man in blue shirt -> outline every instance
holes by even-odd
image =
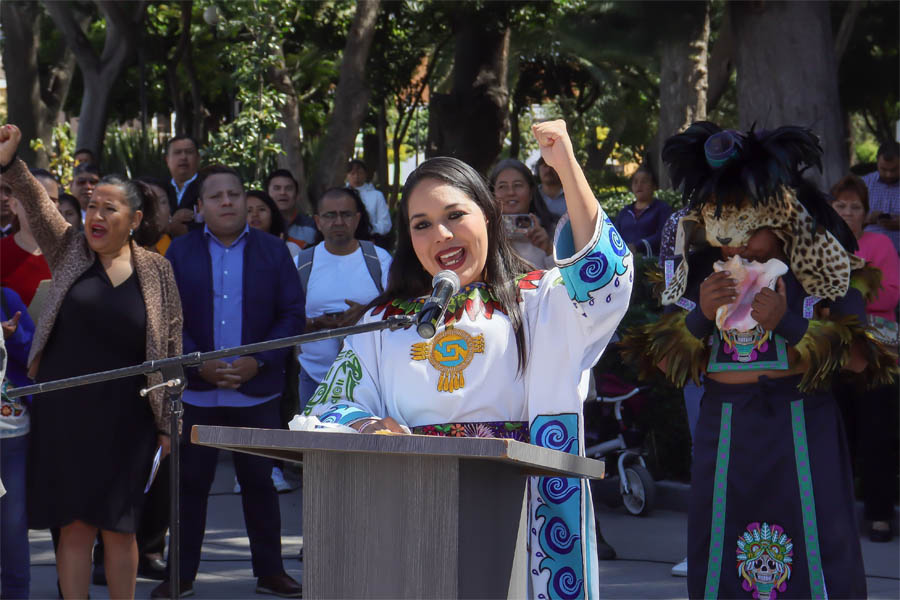
[[[198,207],[206,225],[174,240],[168,251],[183,304],[184,319],[183,340],[185,353],[208,351],[295,335],[304,329],[304,302],[296,269],[284,242],[275,237],[247,226],[244,190],[239,174],[226,167],[213,167],[203,172]],[[281,427],[279,397],[283,388],[288,348],[233,358],[203,362],[199,369],[187,370],[188,387],[184,394],[183,429],[187,433],[194,424],[271,428]],[[258,579],[256,591],[287,597],[300,597],[300,585],[285,573],[281,557],[279,502],[270,477],[274,461],[235,452],[235,470],[240,486],[254,574]],[[205,525],[208,495],[215,473],[217,450],[185,442],[182,449],[181,562],[180,594],[192,593],[192,584],[198,570]],[[152,598],[176,598],[167,580],[153,591]]]

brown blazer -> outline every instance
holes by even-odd
[[[47,195],[45,189],[29,172],[24,162],[18,159],[2,177],[12,188],[14,197],[23,205],[31,230],[51,270],[52,282],[34,335],[29,361],[29,375],[33,378],[37,372],[42,352],[53,329],[58,312],[69,289],[95,262],[96,256],[89,246],[84,232],[79,231],[67,223]],[[156,360],[182,354],[182,313],[179,295],[170,263],[160,255],[146,250],[130,242],[133,266],[138,278],[146,309],[146,360]],[[164,401],[162,389],[150,393],[149,402],[154,414],[157,428],[164,433],[168,431],[168,405]],[[152,385],[162,382],[161,373],[148,374],[148,383]]]

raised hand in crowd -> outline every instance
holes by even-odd
[[[19,144],[21,139],[21,132],[17,126],[10,124],[0,127],[0,165],[5,166],[10,164],[15,156]]]
[[[554,120],[533,125],[532,130],[539,145],[542,157],[546,163],[556,171],[565,190],[567,210],[570,218],[574,243],[576,248],[581,248],[588,244],[593,236],[596,221],[599,210],[599,205],[575,156],[571,140],[567,132],[565,120]]]

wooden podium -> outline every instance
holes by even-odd
[[[303,432],[194,425],[190,435],[192,443],[303,463],[304,598],[525,598],[527,581],[527,475],[538,475],[598,478],[603,476],[603,462],[506,439]]]

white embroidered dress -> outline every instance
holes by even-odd
[[[555,243],[556,268],[528,274],[518,281],[528,359],[524,374],[519,375],[516,341],[508,319],[482,284],[469,285],[451,300],[447,317],[432,340],[422,340],[413,329],[369,333],[348,337],[340,353],[305,411],[324,421],[348,424],[369,416],[390,417],[418,432],[425,426],[437,426],[450,435],[491,435],[483,423],[505,423],[510,430],[520,421],[529,427],[531,443],[571,453],[584,454],[582,406],[586,393],[586,371],[597,361],[627,309],[633,280],[633,258],[611,222],[601,209],[591,242],[576,252],[569,222],[564,218],[557,229]],[[597,567],[590,491],[586,481],[556,477],[532,477],[530,483],[530,595],[535,598],[597,597]],[[362,322],[377,321],[391,314],[418,312],[422,300],[400,301],[369,311]]]

